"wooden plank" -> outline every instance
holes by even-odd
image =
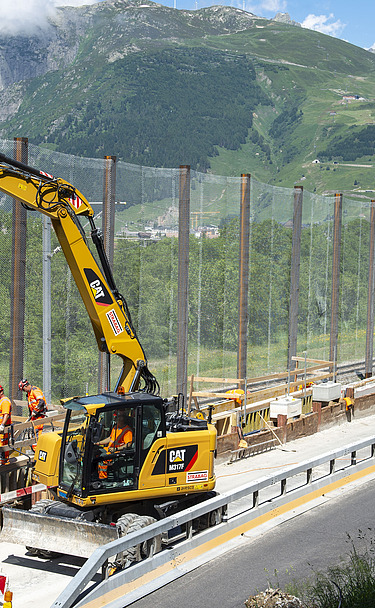
[[[194,397],[210,398],[231,399],[239,399],[243,400],[244,396],[243,394],[235,393],[236,392],[226,393],[204,392],[193,392],[192,395]]]
[[[224,383],[240,383],[244,381],[243,379],[219,378],[198,377],[194,377],[195,382],[203,382]]]
[[[269,388],[254,392],[249,394],[247,398],[247,403],[253,403],[259,400],[259,398],[275,398],[275,397],[287,394],[288,390],[288,384],[283,384],[278,386]],[[289,385],[289,390],[296,389],[302,383],[299,381],[295,382],[291,382]],[[328,377],[332,377],[332,374],[328,373],[319,376],[319,379],[324,379]]]
[[[321,360],[317,359],[313,359],[301,357],[293,356],[292,359],[294,361],[307,362],[323,364],[326,366],[328,366],[333,365],[333,361]]]
[[[247,379],[247,384],[249,385],[254,384],[258,382],[266,382],[272,380],[279,380],[288,377],[288,372],[281,372],[283,373],[272,374],[272,375],[250,378]],[[316,365],[306,369],[306,374],[310,374],[315,371],[322,369],[322,365]],[[305,372],[305,370],[301,368],[292,371],[290,375],[297,376],[302,376]]]
[[[65,418],[65,414],[57,414],[53,416],[47,416],[47,417],[43,419],[39,419],[35,420],[35,424],[41,424],[42,420],[44,425],[51,422],[55,422],[66,419]],[[16,432],[21,431],[28,428],[31,428],[33,422],[29,421],[27,422],[23,422],[16,424],[15,424],[13,428],[15,433]]]
[[[287,393],[288,389],[295,389],[302,384],[304,390],[303,382],[301,380],[289,383],[289,385],[286,383],[260,390],[251,392],[247,394],[247,403],[254,403],[260,399],[269,398],[273,398]],[[193,392],[191,396],[196,397],[214,399],[218,398],[224,400],[229,399],[242,401],[244,399],[244,395],[235,392],[227,393],[203,392]],[[332,377],[332,373],[328,372],[307,379],[308,382],[321,380]],[[209,406],[201,404],[201,409],[205,409]],[[218,404],[215,404],[215,411],[216,409]]]
[[[303,376],[306,372],[306,375],[310,375],[314,372],[322,369],[322,364],[326,367],[331,366],[333,362],[313,359],[307,359],[306,361],[318,363],[316,365],[309,367],[305,370],[301,368],[294,370],[292,375],[298,377]],[[280,380],[288,377],[288,372],[282,372],[259,377],[247,378],[247,386],[260,382],[267,382],[271,380]],[[243,379],[219,378],[198,377],[194,377],[195,382],[229,383],[235,383],[239,384],[245,380]],[[214,397],[217,393],[200,391],[198,392],[193,392],[191,396]],[[304,358],[298,357],[292,357],[293,360],[305,361]],[[309,378],[308,381],[312,381],[316,378]]]

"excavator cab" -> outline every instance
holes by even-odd
[[[63,432],[40,433],[35,453],[34,481],[45,484],[52,489],[57,499],[85,510],[109,509],[133,501],[163,501],[165,497],[175,497],[179,501],[181,496],[212,491],[215,485],[214,458],[216,447],[216,429],[205,420],[191,419],[182,414],[168,411],[169,405],[161,397],[142,392],[120,394],[113,392],[106,392],[101,394],[74,398],[63,404],[67,411]]]
[[[78,503],[95,494],[95,500],[102,495],[137,489],[139,473],[153,443],[166,435],[164,406],[162,398],[144,393],[137,393],[124,396],[109,392],[98,395],[75,398],[65,403],[67,413],[61,441],[58,496],[69,500],[74,494]]]

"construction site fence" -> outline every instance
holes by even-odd
[[[212,175],[191,170],[181,193],[181,167],[170,169],[140,166],[118,161],[115,157],[83,158],[60,153],[27,143],[28,164],[71,183],[84,194],[94,208],[96,224],[106,233],[108,226],[103,217],[103,202],[108,194],[114,208],[112,267],[119,290],[126,298],[134,327],[165,398],[176,393],[179,358],[182,350],[179,335],[186,336],[186,351],[181,361],[187,376],[238,377],[238,342],[245,336],[246,345],[245,360],[247,377],[286,371],[293,355],[307,353],[307,357],[340,362],[372,359],[373,305],[374,274],[371,265],[373,214],[372,202],[368,198],[337,195],[324,196],[294,188],[285,188],[264,184],[246,174],[248,191],[243,191],[244,178]],[[97,392],[100,360],[91,324],[57,241],[52,233],[51,256],[51,401],[57,403],[61,397]],[[40,214],[27,212],[25,315],[20,374],[42,389],[46,372],[43,351],[43,220]],[[8,392],[9,362],[11,345],[10,310],[19,302],[12,302],[11,244],[13,200],[0,193],[0,267],[2,316],[0,382]],[[240,209],[245,201],[248,205],[247,239],[247,281],[240,283],[247,299],[239,298],[241,263],[240,243],[243,220]],[[188,196],[190,237],[184,242],[185,252],[179,251],[180,202]],[[186,273],[187,305],[179,318],[179,259],[184,252],[187,259]],[[1,140],[1,152],[10,158],[14,156],[14,141]],[[111,383],[113,387],[122,363],[111,357]],[[296,236],[296,203],[300,205],[300,233]],[[23,399],[19,393],[11,395],[13,399]],[[108,181],[108,162],[113,173]],[[301,246],[296,254],[296,237]],[[88,226],[83,223],[90,244]]]

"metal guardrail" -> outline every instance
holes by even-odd
[[[217,546],[235,538],[264,521],[264,515],[269,513],[269,520],[292,509],[303,496],[306,503],[325,494],[336,486],[348,483],[355,478],[375,472],[375,436],[325,454],[319,457],[282,470],[277,473],[242,486],[231,492],[220,495],[149,526],[98,548],[82,567],[50,608],[80,608],[97,606],[112,608],[122,608],[181,576],[197,565],[188,565],[199,555],[208,560],[214,544],[217,556]],[[127,549],[138,545],[158,535],[185,528],[185,539],[179,541],[154,556],[135,564],[92,586],[85,592],[87,586],[111,557]],[[221,509],[226,514],[222,522],[201,532],[193,533],[193,520],[207,513],[214,513]]]

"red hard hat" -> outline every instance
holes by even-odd
[[[24,379],[20,381],[18,385],[19,389],[21,390],[30,383],[28,381],[27,379]]]

